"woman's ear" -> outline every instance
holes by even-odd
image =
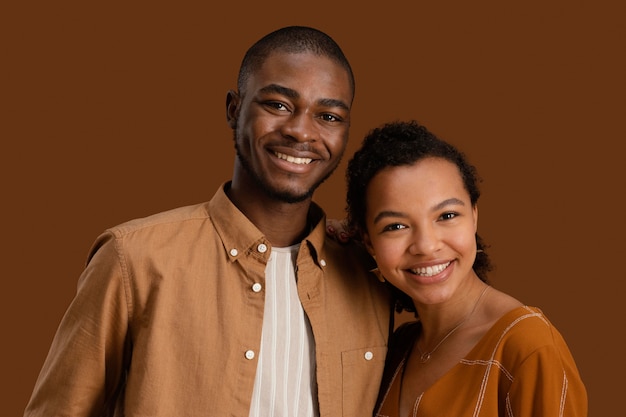
[[[478,207],[476,203],[473,207],[472,211],[473,211],[474,222],[474,226],[475,232],[477,232],[478,222]]]
[[[367,251],[371,256],[375,258],[375,254],[373,246],[372,246],[370,237],[368,233],[363,231],[362,236],[362,241]]]
[[[226,112],[227,120],[228,124],[231,129],[235,129],[237,125],[237,120],[239,111],[240,95],[232,89],[227,92],[226,103]]]

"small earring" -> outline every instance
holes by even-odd
[[[369,271],[372,272],[377,278],[380,282],[384,282],[386,281],[384,277],[380,271],[378,267],[374,268]]]
[[[485,251],[482,249],[478,249],[477,248],[476,253],[481,253]]]

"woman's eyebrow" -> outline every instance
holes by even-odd
[[[385,218],[390,217],[405,217],[405,214],[401,212],[391,211],[383,211],[378,213],[375,217],[373,221],[375,224]]]
[[[432,210],[435,211],[440,210],[449,205],[459,205],[464,206],[465,204],[463,201],[457,198],[449,198],[435,205]]]
[[[437,211],[442,209],[450,205],[458,205],[465,206],[465,202],[457,198],[449,198],[435,205],[432,209],[432,211]],[[385,211],[382,211],[377,214],[373,221],[375,225],[377,223],[385,218],[392,217],[406,217],[405,213],[389,210]]]

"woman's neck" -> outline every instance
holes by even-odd
[[[422,325],[421,344],[427,351],[433,348],[445,338],[462,326],[466,325],[472,318],[483,302],[489,286],[477,277],[475,277],[465,286],[457,288],[454,294],[450,299],[438,304],[431,305],[425,304],[416,305],[418,316]]]

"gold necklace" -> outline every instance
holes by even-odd
[[[416,342],[416,346],[420,355],[420,362],[425,363],[429,361],[432,355],[445,340],[464,324],[467,322],[474,312],[483,296],[490,287],[488,284],[481,293],[469,314],[440,340],[433,349],[428,352],[422,352],[419,346],[419,343]]]

